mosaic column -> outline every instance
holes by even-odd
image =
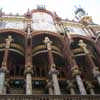
[[[0,94],[6,94],[4,93],[5,83],[5,77],[6,69],[2,68],[0,70]]]
[[[80,76],[80,72],[78,67],[77,66],[73,66],[75,67],[72,67],[72,74],[74,78],[75,76],[77,84],[80,91],[81,95],[86,95],[87,94],[82,80]]]
[[[32,36],[31,31],[31,24],[30,20],[28,20],[27,25],[27,33],[25,39],[25,68],[26,82],[26,95],[32,95],[32,77],[33,71],[32,58],[32,38],[31,34]]]
[[[49,95],[53,95],[54,94],[53,91],[53,82],[51,80],[47,80],[47,86],[49,91]]]
[[[88,81],[86,82],[87,88],[90,92],[91,95],[95,95],[95,93],[93,89],[95,87]]]
[[[51,76],[53,84],[54,92],[55,95],[60,95],[61,93],[58,81],[57,77],[58,71],[56,70],[53,56],[52,52],[52,48],[51,43],[52,43],[49,39],[48,37],[45,37],[44,43],[45,43],[48,51],[48,55],[50,67],[49,75]]]
[[[67,81],[68,85],[67,89],[69,89],[71,94],[71,95],[75,95],[75,89],[74,91],[75,86],[72,81],[68,81],[70,80]]]
[[[97,80],[100,86],[100,73],[99,68],[95,67],[93,69],[93,74],[94,76]]]
[[[8,51],[10,47],[10,45],[13,40],[11,36],[8,36],[8,39],[7,37],[5,47],[4,54],[2,64],[0,70],[0,94],[5,94],[6,92],[6,91],[5,88],[6,90],[5,84],[5,80],[7,72],[8,74],[7,65],[7,61],[8,55]]]
[[[90,54],[89,50],[87,49],[87,45],[82,41],[84,40],[80,40],[79,42],[79,46],[83,49],[86,55],[91,67],[92,67],[92,72],[94,76],[98,81],[98,82],[100,86],[100,73],[98,67],[97,68],[95,64],[94,63],[94,62],[91,57]]]
[[[26,66],[25,72],[26,78],[26,94],[28,95],[32,95],[32,77],[33,71],[32,66]]]

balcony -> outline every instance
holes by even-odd
[[[100,95],[0,95],[0,100],[100,100]]]

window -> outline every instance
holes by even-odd
[[[86,33],[82,28],[78,27],[74,27],[68,26],[67,28],[71,34],[77,34],[82,35],[86,35]]]
[[[54,31],[55,33],[56,30],[53,20],[52,16],[46,13],[40,12],[36,12],[38,13],[33,13],[32,18],[33,22],[32,26],[34,30],[43,30]]]

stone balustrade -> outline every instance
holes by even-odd
[[[0,100],[100,100],[100,95],[0,95]]]

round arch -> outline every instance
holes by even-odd
[[[63,36],[59,35],[61,34],[59,33],[48,31],[35,31],[37,32],[32,32],[32,38],[39,35],[44,35],[48,36],[46,35],[54,37],[58,39],[60,42],[62,46],[63,44]]]
[[[81,39],[88,43],[96,49],[97,49],[97,47],[94,40],[88,37],[79,35],[71,35],[71,38],[75,40],[76,39]]]
[[[0,35],[1,33],[5,33],[9,32],[13,34],[14,33],[19,34],[23,36],[25,36],[26,32],[22,31],[23,30],[11,29],[0,29]]]

